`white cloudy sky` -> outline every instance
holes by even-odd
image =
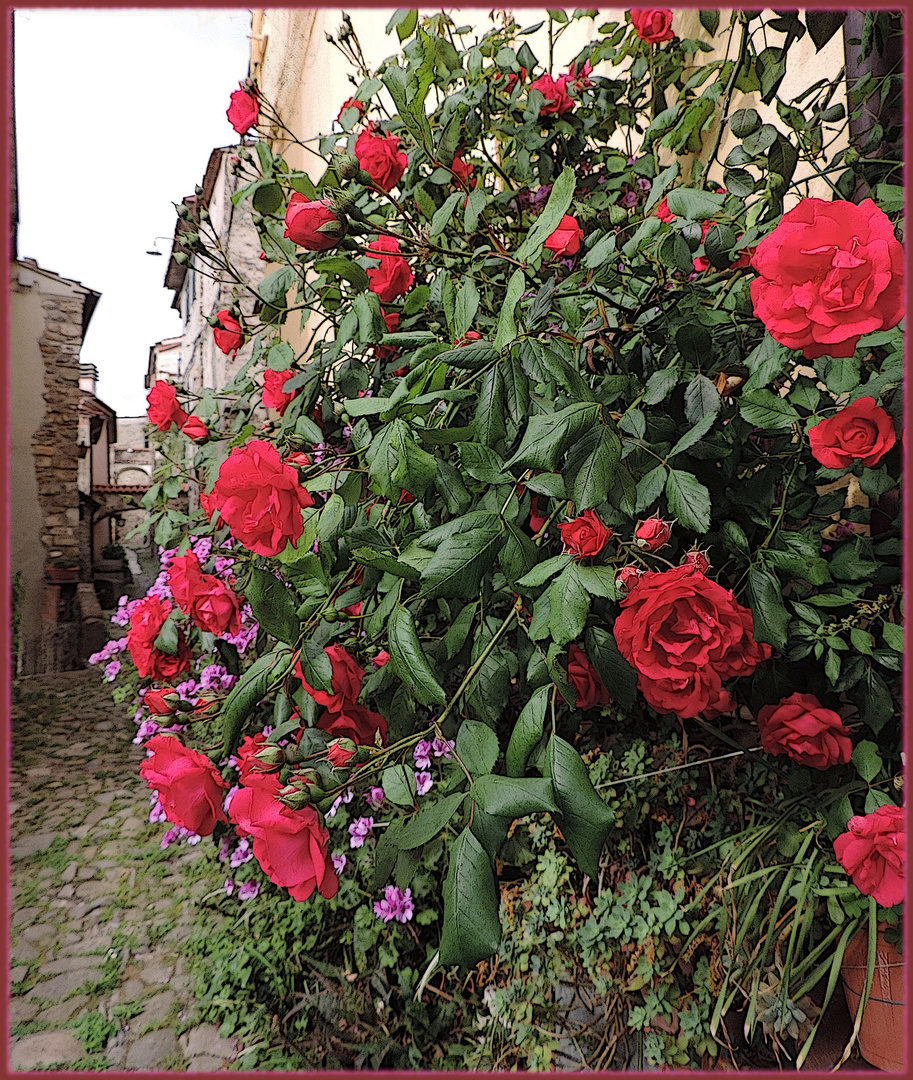
[[[237,137],[225,117],[230,93],[247,74],[250,9],[23,9],[15,12],[15,73],[19,200],[18,256],[36,259],[41,267],[79,281],[102,294],[82,349],[82,362],[95,364],[99,372],[98,395],[122,417],[146,412],[144,379],[150,344],[181,331],[177,313],[170,308],[173,293],[162,286],[175,220],[174,206],[201,181],[212,147],[231,144]],[[156,236],[164,257],[146,255]]]

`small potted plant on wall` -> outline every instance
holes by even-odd
[[[49,580],[56,583],[70,583],[79,582],[80,568],[78,559],[73,556],[63,556],[54,559],[52,563],[46,568],[46,573]]]
[[[95,562],[95,570],[104,573],[116,573],[124,570],[125,551],[123,546],[115,544],[108,544],[101,549],[100,556]]]

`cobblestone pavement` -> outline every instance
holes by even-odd
[[[10,815],[10,1066],[14,1072],[56,1068],[127,1072],[175,1071],[210,1072],[227,1069],[236,1056],[236,1047],[211,1024],[195,1024],[190,980],[179,947],[197,918],[197,901],[212,884],[208,875],[193,874],[190,864],[207,856],[201,848],[184,845],[161,853],[153,840],[163,829],[148,823],[148,791],[137,772],[144,752],[131,742],[136,730],[122,706],[115,706],[96,669],[17,679],[13,691]]]

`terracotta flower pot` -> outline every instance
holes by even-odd
[[[902,956],[879,930],[876,941],[876,959],[872,986],[859,1029],[858,1044],[862,1057],[872,1065],[884,1071],[895,1072],[904,1071],[904,964]],[[845,952],[841,968],[844,991],[851,1018],[855,1021],[866,979],[868,930],[863,929],[853,938]]]
[[[46,568],[46,575],[51,582],[60,583],[69,583],[78,582],[80,571],[78,566],[72,567],[57,567],[51,566]]]

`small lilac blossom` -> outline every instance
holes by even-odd
[[[165,833],[160,843],[160,848],[163,850],[175,842],[180,842],[193,845],[199,842],[202,838],[201,836],[188,830],[182,826],[175,825]]]
[[[325,815],[327,817],[334,817],[340,805],[350,803],[353,797],[353,792],[351,788],[347,788],[343,795],[338,796]]]
[[[140,744],[160,730],[160,726],[156,721],[149,719],[145,719],[140,725],[137,731],[136,737],[132,740],[133,744]]]
[[[344,853],[333,853],[331,857],[333,865],[337,875],[341,875],[344,870],[348,859]]]
[[[430,766],[430,756],[432,749],[432,743],[423,739],[418,742],[413,750],[413,756],[416,764],[419,768],[426,769]]]
[[[630,190],[625,192],[621,200],[621,206],[625,208],[630,209],[637,205],[638,199],[636,192]]]
[[[433,781],[431,773],[426,771],[420,771],[415,773],[416,787],[417,795],[423,796],[430,790],[433,785]]]
[[[431,750],[435,757],[443,757],[447,759],[452,759],[452,752],[454,745],[453,741],[440,737],[435,736],[431,744]]]
[[[253,858],[253,852],[251,848],[251,841],[247,838],[242,838],[232,854],[230,860],[230,868],[236,869]]]
[[[149,822],[152,824],[160,823],[167,820],[164,808],[158,800],[156,791],[155,796],[155,804],[150,811],[149,816]]]
[[[210,664],[200,672],[199,687],[203,690],[219,690],[230,691],[238,680],[238,676],[230,674],[224,666],[217,664]]]
[[[234,881],[230,878],[226,878],[224,884],[224,888],[226,895],[230,896],[233,894],[235,887]]]
[[[385,889],[383,899],[374,903],[375,915],[380,918],[386,923],[394,919],[403,923],[410,920],[414,911],[414,905],[411,898],[411,889],[400,890],[396,885],[387,885]]]
[[[652,185],[650,180],[646,178],[642,177],[637,179],[637,185],[642,192],[647,192],[651,190]]]
[[[228,857],[231,850],[232,842],[232,838],[226,835],[222,839],[217,857],[219,862],[225,862]]]
[[[357,819],[349,825],[348,830],[350,834],[350,848],[359,848],[363,846],[366,838],[371,834],[374,824],[374,819],[370,816],[366,816]]]
[[[208,536],[197,538],[191,537],[192,545],[192,551],[202,563],[210,555],[212,548],[212,538]]]
[[[382,805],[385,799],[385,793],[383,788],[378,786],[372,786],[364,796],[366,800],[373,809],[379,809]]]
[[[259,894],[260,884],[253,880],[242,883],[238,891],[238,896],[241,901],[245,901],[254,898]]]
[[[113,682],[120,671],[122,666],[120,660],[112,660],[104,667],[104,674],[106,682]]]
[[[223,811],[227,814],[232,799],[241,786],[236,784],[231,787],[227,792],[223,800]]]

